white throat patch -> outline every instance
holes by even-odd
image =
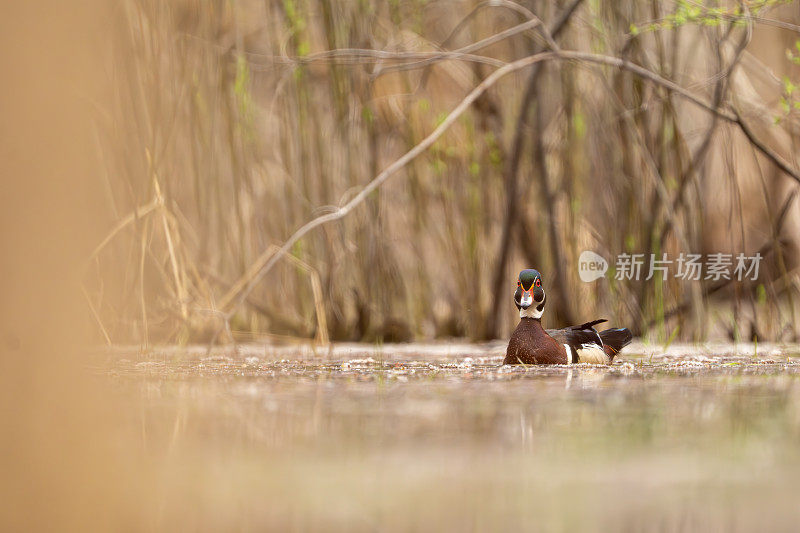
[[[520,318],[533,318],[538,319],[542,317],[544,309],[544,307],[539,304],[541,306],[541,310],[537,310],[537,306],[533,305],[525,309],[520,308]]]
[[[546,294],[543,290],[543,298],[541,302],[537,303],[531,297],[529,300],[531,304],[527,309],[520,308],[520,318],[530,318],[539,319],[542,317],[544,309],[544,305],[546,301]]]

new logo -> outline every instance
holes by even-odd
[[[608,262],[601,256],[592,251],[587,250],[582,252],[579,258],[579,273],[580,279],[584,282],[592,282],[604,276],[608,269]]]

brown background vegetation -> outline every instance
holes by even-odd
[[[113,83],[112,102],[101,107],[97,127],[105,176],[96,186],[103,193],[103,228],[127,221],[94,255],[85,281],[88,297],[110,342],[177,342],[256,338],[269,334],[365,341],[466,336],[475,339],[505,337],[515,322],[510,293],[520,268],[538,267],[550,291],[548,325],[560,325],[602,316],[656,338],[796,338],[798,206],[786,200],[797,184],[751,144],[740,127],[633,73],[578,61],[551,61],[505,77],[483,94],[428,151],[405,167],[348,217],[310,233],[289,250],[295,262],[280,260],[237,307],[238,285],[302,224],[343,204],[395,159],[421,141],[495,66],[548,48],[540,28],[527,29],[472,52],[478,60],[403,58],[402,54],[459,49],[525,22],[531,12],[542,18],[561,48],[622,57],[670,80],[725,112],[737,112],[760,143],[793,166],[797,111],[783,112],[784,76],[793,79],[796,68],[785,52],[794,49],[796,30],[776,27],[774,21],[793,22],[797,7],[751,3],[742,15],[735,4],[722,6],[720,15],[670,28],[677,7],[657,2],[535,3],[513,9],[505,3],[435,2],[324,2],[127,2],[114,11],[118,29],[107,69]],[[587,248],[612,260],[620,253],[767,253],[759,282],[715,287],[712,282],[648,281],[580,283],[576,258]],[[333,49],[360,49],[333,57],[318,54]],[[391,58],[368,57],[364,49],[396,54]],[[785,205],[787,215],[778,227],[778,214]]]

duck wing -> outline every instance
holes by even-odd
[[[571,363],[586,362],[600,362],[605,363],[609,362],[605,353],[603,340],[601,336],[593,326],[608,321],[605,319],[600,319],[582,324],[561,329],[552,329],[546,330],[546,333],[559,343],[564,345]]]

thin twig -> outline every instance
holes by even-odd
[[[447,49],[453,39],[466,27],[468,22],[474,18],[481,10],[488,8],[493,8],[502,7],[510,10],[521,16],[525,20],[533,20],[538,18],[532,12],[523,6],[508,0],[487,0],[478,4],[466,15],[460,20],[449,34],[446,39],[439,44],[439,48],[443,50]],[[425,69],[422,74],[419,86],[421,88],[426,86],[430,73],[430,69]],[[548,42],[553,41],[551,33],[542,26],[542,29]]]
[[[179,273],[178,263],[169,224],[167,211],[157,178],[154,173],[153,179],[154,189],[158,203],[161,207],[162,223],[169,255],[171,268],[176,288],[176,292],[181,308],[181,315],[184,320],[187,318],[187,297],[186,290],[182,282]]]
[[[315,63],[328,62],[336,64],[373,64],[380,61],[403,61],[414,60],[420,62],[413,65],[421,66],[430,62],[446,59],[456,59],[484,63],[496,66],[504,66],[506,62],[486,56],[470,54],[461,50],[451,51],[411,52],[396,52],[370,49],[348,48],[343,48],[300,57],[270,57],[270,61],[291,65],[303,65]],[[258,57],[261,55],[250,52],[246,52],[247,57],[253,56]]]
[[[144,345],[145,349],[148,347],[149,341],[147,310],[144,286],[144,270],[147,247],[148,221],[145,221],[144,227],[142,228],[140,258],[139,270],[140,300],[142,320]]]
[[[307,263],[290,254],[285,257],[308,274],[311,283],[317,321],[316,343],[324,345],[329,344],[329,336],[325,311],[321,280],[318,271]],[[279,252],[279,248],[275,245],[270,245],[248,269],[243,275],[227,292],[220,300],[217,308],[224,311],[247,286],[253,277],[257,276],[269,259]]]
[[[286,55],[280,56],[275,56],[249,52],[244,55],[249,58],[263,58],[268,59],[273,63],[281,63],[295,65],[303,65],[332,60],[359,64],[366,63],[373,63],[377,60],[420,60],[410,64],[388,67],[383,71],[396,69],[418,68],[443,59],[467,59],[471,61],[500,64],[505,62],[484,56],[476,56],[472,53],[529,30],[542,26],[542,22],[537,17],[519,24],[486,38],[453,51],[415,52],[399,52],[357,48],[345,48],[325,51],[302,56],[294,57]],[[545,30],[543,34],[548,42],[553,40]]]
[[[507,0],[487,0],[475,6],[468,14],[463,17],[440,45],[442,49],[446,49],[455,37],[467,24],[475,16],[483,9],[491,7],[503,7],[512,10],[526,20],[530,20],[539,19],[532,12],[523,6]]]
[[[81,290],[86,300],[91,312],[101,331],[108,346],[112,346],[112,342],[108,333],[102,322],[102,321],[85,288],[81,284]]]
[[[800,184],[800,174],[787,163],[773,150],[764,144],[761,140],[757,138],[753,132],[736,110],[734,122],[736,123],[747,138],[758,150],[768,158],[785,173],[791,177]]]
[[[120,231],[133,222],[145,216],[154,210],[159,205],[157,200],[153,200],[153,201],[143,206],[139,207],[118,222],[101,242],[96,246],[87,259],[87,264],[91,262],[100,252]]]

